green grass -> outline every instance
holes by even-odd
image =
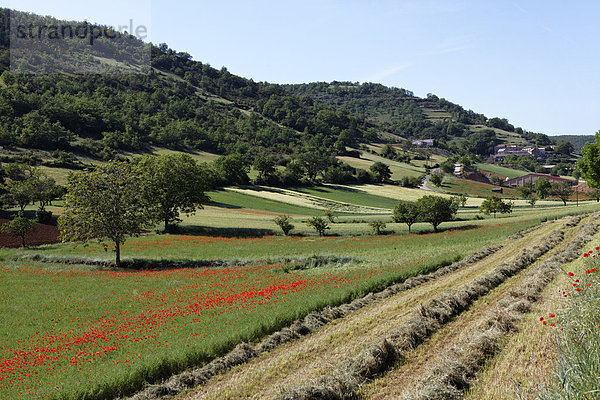
[[[498,186],[492,185],[476,181],[458,178],[453,176],[445,176],[442,186],[436,187],[430,183],[429,186],[439,191],[454,194],[464,194],[468,196],[483,197],[488,197],[494,195],[491,189]],[[515,189],[509,188],[503,188],[503,194],[495,194],[500,197],[507,198],[519,198],[519,194]]]
[[[569,266],[568,272],[574,272],[572,279],[580,279],[578,286],[582,289],[579,293],[573,288],[565,288],[568,294],[565,308],[557,311],[557,326],[563,328],[556,331],[558,342],[558,355],[553,382],[542,394],[539,398],[548,399],[597,399],[599,390],[598,379],[600,371],[600,318],[598,311],[600,304],[600,285],[599,270],[588,274],[584,272],[594,269],[600,269],[598,259],[591,256],[596,255],[600,258],[600,251],[595,250],[595,246],[600,246],[600,235],[596,235],[596,240],[587,246],[586,250],[593,253],[586,259],[580,259]]]
[[[481,163],[474,165],[480,170],[494,173],[501,176],[507,177],[511,179],[529,174],[530,172],[508,168],[493,164]]]
[[[258,265],[225,269],[209,269],[129,273],[94,271],[90,267],[32,263],[6,263],[0,267],[0,297],[5,306],[0,309],[0,319],[6,322],[0,327],[3,359],[19,358],[13,350],[44,354],[42,367],[28,364],[18,370],[29,374],[18,388],[14,384],[0,388],[1,398],[29,398],[20,394],[25,385],[39,395],[53,394],[65,398],[112,398],[140,387],[145,379],[156,381],[222,354],[240,341],[253,341],[316,309],[345,302],[411,276],[434,269],[487,244],[497,243],[510,234],[533,225],[540,221],[521,219],[512,222],[425,235],[407,235],[358,237],[300,238],[269,237],[252,240],[166,236],[156,244],[152,236],[130,241],[125,250],[130,255],[184,258],[293,256],[303,254],[337,254],[373,259],[368,263],[352,262],[304,270],[295,270],[293,260],[281,266]],[[47,353],[31,348],[41,343],[58,351]],[[56,246],[60,254],[66,253],[66,247]],[[87,253],[104,254],[102,248]],[[190,307],[203,312],[190,312]]]
[[[304,188],[293,188],[292,190],[311,195],[324,198],[335,201],[365,206],[392,209],[393,209],[399,201],[389,198],[370,194],[354,189],[348,187],[334,186],[318,186],[320,187]]]
[[[15,356],[14,350],[30,351],[32,346],[45,345],[58,351],[49,353],[51,365],[29,366],[20,387],[0,381],[0,398],[30,398],[19,392],[56,395],[60,398],[113,398],[140,388],[145,380],[157,381],[223,354],[241,341],[255,341],[316,309],[345,302],[420,273],[427,272],[487,245],[499,243],[511,234],[539,223],[544,218],[582,210],[566,207],[547,212],[482,221],[460,221],[442,224],[442,228],[457,228],[434,234],[425,223],[416,227],[417,234],[402,233],[382,236],[294,237],[270,236],[247,239],[181,235],[150,235],[128,240],[123,249],[123,257],[188,260],[210,259],[251,260],[279,259],[277,266],[264,261],[230,268],[173,270],[129,273],[96,270],[87,266],[10,261],[11,251],[0,254],[5,261],[0,267],[0,321],[0,351],[4,360]],[[29,254],[90,257],[109,259],[114,255],[95,243],[88,246],[56,245],[28,250]],[[298,260],[316,255],[337,255],[347,260],[314,268],[298,269]],[[84,351],[80,365],[75,357],[77,351]],[[84,336],[95,340],[79,341]]]
[[[337,157],[338,159],[355,168],[369,169],[371,165],[378,161],[388,165],[392,173],[392,179],[398,180],[405,176],[412,177],[417,177],[425,174],[424,168],[394,161],[369,153],[363,152],[360,159],[352,157]]]
[[[262,198],[232,191],[216,191],[207,193],[211,199],[210,205],[214,205],[225,208],[237,209],[241,208],[262,211],[275,214],[306,215],[311,216],[322,215],[323,211],[311,208],[299,206]]]
[[[439,227],[446,231],[435,235],[430,224],[418,223],[413,226],[414,234],[409,235],[405,224],[388,223],[387,231],[395,231],[390,235],[372,236],[370,227],[364,222],[354,224],[350,223],[333,224],[330,233],[341,233],[342,228],[358,234],[327,237],[310,236],[300,237],[269,236],[244,238],[240,237],[225,238],[221,237],[186,235],[147,235],[136,238],[130,238],[122,247],[122,258],[133,258],[201,260],[261,260],[285,257],[309,257],[315,255],[323,255],[350,256],[374,262],[394,262],[406,255],[419,254],[439,242],[452,245],[446,249],[450,254],[453,250],[459,252],[463,242],[481,241],[481,243],[503,236],[502,231],[514,227],[534,224],[551,215],[558,217],[579,211],[584,212],[590,209],[575,210],[570,207],[558,208],[551,210],[539,210],[493,219],[473,220],[446,222]],[[86,246],[69,244],[50,245],[28,250],[11,250],[9,254],[18,254],[80,257],[111,261],[114,257],[112,250],[106,251],[99,243],[92,242]],[[312,232],[309,228],[297,221],[293,221],[297,228],[294,232]],[[263,219],[264,227],[276,229],[272,221]]]

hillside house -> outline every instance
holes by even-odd
[[[533,146],[529,146],[503,145],[495,146],[495,154],[492,156],[495,162],[502,160],[508,155],[523,156],[535,158],[541,160],[546,159],[546,152],[545,148],[542,148]]]
[[[418,147],[432,147],[434,146],[434,142],[433,139],[425,139],[423,140],[414,140],[413,139],[412,144]]]

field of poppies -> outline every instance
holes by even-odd
[[[0,320],[4,321],[0,329],[0,398],[110,398],[139,389],[144,381],[155,381],[194,365],[199,365],[224,353],[241,341],[254,341],[325,305],[339,304],[415,275],[435,269],[510,234],[533,225],[537,221],[521,220],[508,223],[449,230],[435,234],[356,237],[266,237],[254,239],[176,236],[164,237],[159,241],[142,237],[128,242],[126,254],[141,256],[155,252],[193,258],[227,257],[232,255],[251,257],[258,250],[262,256],[292,256],[296,254],[338,254],[366,256],[383,253],[378,262],[358,260],[313,268],[294,268],[294,258],[278,264],[257,262],[217,268],[189,268],[143,272],[102,270],[91,266],[33,263],[27,264],[5,263],[0,266]],[[105,251],[91,246],[84,251]]]

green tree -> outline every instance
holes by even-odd
[[[468,151],[475,154],[484,155],[488,155],[494,153],[494,148],[498,141],[495,131],[490,129],[484,129],[470,135],[467,141],[465,146]]]
[[[595,142],[586,144],[581,151],[582,157],[578,162],[578,166],[582,173],[590,188],[600,189],[600,131],[595,134]]]
[[[443,176],[439,174],[432,174],[430,180],[431,183],[438,187],[442,185],[443,181]]]
[[[24,211],[25,207],[32,203],[34,199],[35,195],[35,190],[32,179],[30,178],[23,181],[10,181],[7,186],[9,199],[9,203],[15,204],[19,207],[21,211]]]
[[[165,232],[169,232],[173,224],[181,223],[180,212],[189,215],[195,213],[198,208],[203,208],[203,204],[207,203],[210,199],[205,193],[211,186],[208,169],[200,165],[187,154],[171,154],[158,156],[145,156],[138,160],[137,168],[142,172],[145,182],[147,201],[156,205],[157,219],[163,222]]]
[[[406,223],[410,234],[412,225],[420,220],[421,216],[420,210],[415,203],[409,202],[399,202],[395,207],[393,213],[393,218],[394,222],[399,223]]]
[[[466,195],[462,194],[458,197],[460,205],[464,208],[464,206],[465,208],[468,200],[468,197]]]
[[[254,163],[254,167],[259,173],[258,177],[258,181],[263,182],[268,182],[273,175],[276,171],[275,162],[272,156],[266,155],[260,155],[255,158]]]
[[[385,229],[387,225],[386,224],[385,222],[381,221],[374,221],[368,224],[373,230],[374,234],[379,235],[381,235],[383,229]]]
[[[323,215],[327,218],[330,223],[335,223],[335,217],[334,213],[332,209],[328,209],[324,211]]]
[[[420,213],[422,222],[426,222],[431,223],[436,233],[440,224],[444,222],[453,220],[458,210],[458,204],[454,199],[431,195],[427,195],[417,200],[416,204]]]
[[[481,212],[487,215],[493,213],[495,219],[498,212],[503,213],[512,213],[513,203],[511,202],[505,202],[497,196],[492,196],[483,201],[480,207],[480,212]]]
[[[563,202],[565,207],[567,204],[567,200],[573,195],[574,191],[571,185],[567,182],[557,182],[552,185],[551,194],[560,198]]]
[[[526,186],[520,186],[522,187],[518,187],[517,190],[522,198],[526,200],[530,198],[532,196],[533,192],[531,188],[532,187]]]
[[[331,229],[330,228],[327,221],[321,217],[316,216],[312,218],[307,221],[307,225],[308,225],[312,227],[317,231],[320,236],[324,236],[325,231],[329,229]]]
[[[574,148],[572,144],[564,140],[560,140],[555,147],[555,151],[557,154],[561,154],[567,156],[574,152]]]
[[[295,227],[291,222],[292,220],[290,216],[286,215],[281,215],[283,216],[278,216],[274,218],[274,221],[277,226],[283,231],[284,235],[288,236],[289,234]]]
[[[552,186],[550,182],[547,178],[539,178],[535,183],[534,187],[536,195],[541,199],[545,199],[550,195],[552,188]]]
[[[26,238],[25,240],[27,234],[34,231],[36,226],[36,222],[34,220],[24,217],[23,213],[24,212],[20,211],[17,216],[10,221],[4,224],[0,228],[0,232],[3,232],[18,236],[21,238],[22,247],[26,247]]]
[[[128,237],[139,235],[143,230],[151,228],[157,221],[156,217],[157,213],[155,204],[148,204],[147,190],[144,186],[146,181],[143,171],[129,163],[114,161],[107,164],[99,166],[93,171],[71,174],[68,179],[64,210],[59,220],[60,237],[63,242],[76,241],[86,242],[93,239],[109,239],[115,246],[117,268],[121,265],[120,249]]]
[[[384,183],[390,180],[392,174],[389,166],[381,162],[376,162],[370,166],[370,170],[373,174],[376,182],[380,183]]]
[[[309,147],[304,149],[298,156],[298,161],[300,162],[304,169],[310,182],[316,182],[316,179],[319,173],[323,173],[331,163],[330,157],[321,149],[314,147]]]
[[[214,165],[216,172],[223,184],[228,185],[246,184],[249,182],[248,173],[249,173],[251,164],[247,157],[239,153],[235,153],[220,157],[214,161]]]
[[[533,194],[531,194],[527,199],[528,203],[530,204],[532,208],[535,207],[536,202],[537,204],[538,199],[537,195]]]
[[[39,173],[32,178],[33,196],[32,200],[39,202],[39,211],[45,211],[45,207],[58,198],[63,194],[63,190],[57,185],[55,180],[43,173]]]

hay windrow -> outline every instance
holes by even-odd
[[[335,399],[354,398],[361,385],[392,367],[408,352],[414,349],[426,340],[443,325],[464,311],[479,298],[486,294],[509,278],[530,265],[538,258],[552,249],[564,240],[564,231],[555,230],[542,239],[541,243],[529,249],[522,249],[512,261],[505,262],[490,272],[477,278],[461,290],[450,290],[417,307],[411,316],[397,328],[385,337],[380,339],[392,347],[387,357],[374,357],[368,347],[357,356],[344,363],[334,372],[316,379],[311,384],[291,388],[281,394],[278,399],[287,400],[312,399],[322,398]],[[478,347],[484,348],[483,344]]]
[[[443,360],[432,368],[424,380],[425,384],[418,390],[404,397],[408,400],[443,399],[455,399],[462,398],[463,391],[469,388],[475,380],[477,374],[484,366],[486,361],[500,350],[500,344],[502,339],[509,334],[517,330],[519,324],[532,307],[533,303],[538,300],[544,289],[556,276],[561,270],[562,265],[578,258],[584,246],[592,240],[600,227],[600,223],[589,223],[582,226],[575,237],[571,240],[564,250],[554,255],[547,260],[539,264],[525,280],[499,301],[496,308],[489,313],[486,321],[480,328],[479,332],[465,344],[454,348],[444,355]],[[575,226],[574,221],[580,222],[582,218],[574,218],[568,226]],[[600,216],[600,212],[592,215],[591,219],[596,220]]]
[[[149,385],[142,391],[130,398],[132,400],[149,400],[172,397],[180,393],[184,390],[202,385],[212,377],[245,362],[261,354],[272,350],[281,344],[289,342],[309,334],[319,328],[354,311],[373,303],[410,289],[477,262],[493,254],[502,248],[502,244],[493,246],[487,246],[459,261],[430,273],[410,278],[401,283],[393,285],[377,293],[370,293],[363,297],[342,305],[334,307],[327,307],[320,311],[311,312],[302,320],[297,320],[290,326],[272,334],[255,346],[244,343],[241,344],[228,354],[211,362],[203,367],[174,376],[162,384],[158,385]],[[314,396],[321,398],[327,398],[329,391],[324,390],[320,392],[315,392]]]

